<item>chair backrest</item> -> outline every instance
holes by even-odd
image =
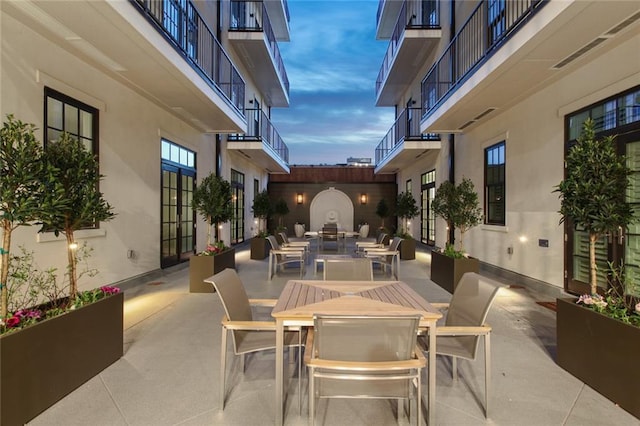
[[[337,226],[338,227],[336,222],[328,222],[330,223],[325,223],[324,226],[326,228],[336,228],[337,230]]]
[[[277,241],[275,236],[271,235],[267,236],[267,238],[269,242],[272,250],[279,250],[281,249],[280,245]]]
[[[367,237],[369,233],[369,224],[362,224],[359,229],[359,237],[362,238],[367,238]]]
[[[371,258],[352,258],[350,259],[325,259],[323,272],[324,280],[360,280],[373,281],[373,270]]]
[[[333,226],[324,226],[322,230],[322,237],[325,239],[337,239],[337,227]]]
[[[396,251],[398,250],[400,245],[403,240],[403,238],[399,237],[394,237],[389,246],[389,250],[392,251]]]
[[[381,232],[378,236],[376,240],[377,245],[378,244],[382,244],[385,239],[387,235],[386,233]]]
[[[252,321],[253,317],[251,308],[248,297],[243,284],[238,275],[235,269],[227,268],[204,281],[212,283],[223,305],[227,318],[232,321]],[[244,331],[233,330],[233,337],[234,345],[236,349],[247,333],[248,332]]]
[[[462,276],[452,296],[444,325],[451,326],[480,326],[484,324],[491,306],[502,284],[473,272],[468,272]],[[474,358],[480,337],[478,336],[458,336],[454,338],[459,340],[460,343]]]
[[[283,242],[288,244],[289,242],[288,237],[285,232],[280,232],[279,234]]]
[[[420,315],[400,316],[341,316],[319,315],[314,318],[314,348],[316,358],[341,361],[358,361],[377,362],[407,360],[413,357]]]

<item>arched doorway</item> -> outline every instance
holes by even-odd
[[[354,217],[354,208],[352,200],[343,192],[332,187],[328,189],[320,192],[313,198],[310,207],[310,231],[319,231],[325,223],[337,223],[340,230],[353,231]]]

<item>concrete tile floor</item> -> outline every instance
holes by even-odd
[[[122,358],[29,423],[30,426],[65,425],[189,425],[257,425],[272,424],[274,420],[274,352],[267,352],[248,357],[245,375],[239,372],[239,364],[233,361],[227,370],[227,403],[223,412],[218,404],[221,304],[216,294],[189,294],[188,289],[188,269],[180,268],[146,283],[125,290],[125,354]],[[482,406],[484,386],[482,357],[475,362],[459,361],[459,381],[451,380],[449,361],[438,358],[437,375],[436,425],[508,425],[531,426],[564,425],[640,425],[638,420],[557,366],[555,362],[555,313],[534,302],[552,299],[506,281],[487,319],[492,326],[492,389],[489,419],[484,418]],[[334,400],[319,402],[316,424],[333,425],[389,425],[398,423],[395,402],[371,400]],[[251,298],[277,298],[287,280],[298,277],[298,270],[291,267],[267,282],[267,260],[251,261],[247,244],[237,248],[236,260],[238,271]],[[419,247],[416,260],[401,262],[400,278],[429,300],[435,302],[449,301],[450,295],[429,280],[430,254]],[[288,381],[288,397],[285,409],[285,425],[307,425],[305,394],[302,412],[298,412],[297,378]],[[314,279],[313,263],[308,263],[305,278]],[[294,364],[290,364],[290,376],[294,376]],[[385,279],[379,270],[375,279]],[[401,417],[399,423],[407,425],[407,419]]]

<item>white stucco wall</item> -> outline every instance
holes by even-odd
[[[164,137],[198,153],[198,177],[206,176],[213,166],[214,137],[202,133],[174,115],[90,65],[81,61],[65,50],[15,21],[11,16],[2,13],[1,97],[0,112],[3,118],[10,112],[22,121],[34,123],[39,129],[43,128],[44,87],[47,86],[99,109],[99,153],[101,173],[105,176],[100,189],[117,214],[112,222],[102,223],[98,232],[88,231],[93,237],[86,240],[94,250],[89,266],[99,269],[100,274],[92,279],[84,278],[79,285],[83,289],[115,282],[160,268],[160,139]],[[14,233],[13,248],[23,245],[36,253],[40,268],[56,267],[63,272],[66,266],[66,253],[63,241],[38,242],[52,237],[38,238],[36,227],[20,228]],[[204,241],[204,227],[198,227],[198,241]],[[135,257],[128,260],[126,250],[134,250]],[[42,130],[38,130],[37,137],[42,140]],[[86,231],[79,231],[78,236],[87,235]]]

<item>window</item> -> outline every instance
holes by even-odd
[[[503,141],[485,149],[485,223],[505,226],[505,142]]]
[[[412,191],[412,183],[411,179],[410,179],[406,181],[405,186],[405,191],[409,193],[413,192]]]
[[[231,169],[231,176],[230,183],[232,191],[233,215],[231,222],[231,243],[236,244],[244,241],[244,226],[245,214],[244,203],[245,189],[244,185],[245,179],[245,175],[238,171]]]
[[[82,141],[85,147],[94,154],[98,154],[98,110],[90,106],[49,88],[45,88],[45,148],[47,143],[56,142],[64,131]]]
[[[488,0],[488,10],[489,44],[490,46],[497,42],[504,33],[506,29],[505,12],[505,8],[506,0]]]
[[[435,185],[436,173],[434,169],[421,175],[421,241],[426,244],[434,246],[435,242],[435,215],[431,207],[436,191]]]

